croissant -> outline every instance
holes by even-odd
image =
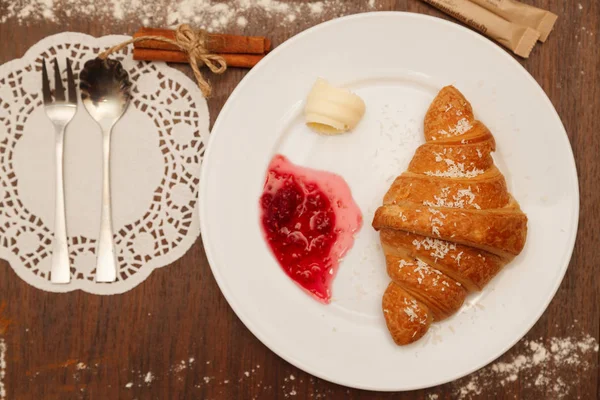
[[[508,191],[504,177],[495,166],[491,154],[495,149],[495,140],[486,126],[474,118],[472,106],[455,87],[447,86],[440,91],[428,109],[424,123],[425,143],[417,149],[407,171],[395,179],[374,217],[373,226],[379,233],[391,282],[383,295],[382,306],[387,326],[396,345],[405,345],[420,339],[428,330],[432,322],[440,321],[454,314],[462,305],[468,293],[481,290],[495,275],[523,249],[527,232],[527,218]]]

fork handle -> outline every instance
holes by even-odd
[[[55,218],[53,247],[51,271],[51,283],[70,283],[70,275],[69,256],[67,239],[65,206],[64,185],[63,160],[64,138],[65,126],[56,126],[55,143],[56,171],[56,180],[55,184],[56,188],[55,201]]]
[[[111,137],[110,128],[108,129],[103,129],[103,192],[102,199],[101,228],[98,246],[97,250],[98,252],[96,274],[96,282],[115,282],[117,273],[117,267],[115,251],[113,239],[111,201],[110,178],[110,157]]]

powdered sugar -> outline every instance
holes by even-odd
[[[167,2],[156,0],[143,1],[139,0],[9,0],[0,19],[0,24],[12,19],[20,23],[35,20],[44,20],[57,23],[73,16],[95,18],[108,18],[118,21],[140,22],[144,25],[160,26],[187,23],[212,31],[225,31],[234,26],[245,28],[248,23],[248,16],[260,15],[277,21],[278,26],[301,19],[312,24],[325,13],[330,17],[345,14],[347,6],[343,0],[327,0],[308,3],[291,3],[275,0],[232,0],[225,3],[214,0],[178,0]],[[374,0],[364,5],[364,11],[377,7]]]
[[[407,221],[407,217],[404,215],[403,214],[402,210],[399,214],[399,216],[403,222],[406,222]]]
[[[447,216],[440,211],[433,208],[428,208],[428,210],[431,214],[436,215],[443,219],[447,218],[445,217]]]
[[[443,221],[446,217],[447,216],[440,211],[433,208],[428,208],[428,210],[432,215],[430,218],[432,233],[433,234],[437,235],[438,237],[440,236],[439,227],[443,226],[444,225]]]
[[[246,18],[242,16],[241,16],[237,18],[236,22],[238,26],[243,28],[244,26],[245,28],[248,23],[248,22]]]
[[[471,123],[464,117],[457,122],[456,126],[449,128],[448,131],[442,129],[438,131],[438,134],[444,136],[456,136],[461,135],[469,131],[472,127]],[[461,111],[457,111],[456,115],[462,115]],[[452,107],[448,108],[447,107],[446,112]]]
[[[520,353],[512,357],[508,362],[500,361],[460,381],[454,385],[463,384],[454,391],[454,396],[460,399],[472,398],[497,385],[504,386],[511,382],[520,380],[520,386],[536,392],[535,396],[530,395],[531,398],[549,398],[556,399],[567,398],[570,394],[572,389],[578,386],[582,371],[587,371],[590,367],[590,363],[594,358],[593,353],[598,353],[598,342],[588,334],[581,337],[555,337],[545,340],[528,340],[522,341],[519,347]],[[568,374],[569,378],[564,377]]]
[[[441,193],[440,196],[434,195],[435,203],[430,201],[424,201],[423,204],[427,206],[444,207],[452,207],[453,202],[449,202],[447,198],[450,191],[450,187],[446,187],[441,189]]]
[[[154,379],[153,373],[149,372],[145,375],[144,380],[144,382],[147,384],[151,384]]]
[[[452,128],[450,128],[450,132],[455,135],[460,135],[465,133],[471,129],[472,127],[471,123],[465,118],[461,118],[457,123],[456,127]]]
[[[418,317],[413,308],[411,307],[405,307],[404,310],[405,314],[409,317],[411,323],[412,322],[418,318]]]
[[[413,270],[413,272],[419,274],[419,277],[417,277],[418,284],[422,284],[423,279],[430,275],[435,274],[433,281],[433,286],[437,286],[441,272],[436,269],[431,267],[420,259],[417,259],[417,266]]]
[[[430,275],[431,273],[429,266],[425,263],[420,260],[418,260],[418,264],[416,268],[413,269],[413,272],[417,273],[421,276],[418,279],[419,284],[421,284],[423,279],[425,278],[425,275]]]
[[[312,14],[318,14],[322,13],[324,8],[322,0],[318,2],[314,3],[308,3],[308,5],[309,9]]]
[[[460,252],[456,255],[457,256],[451,255],[451,258],[455,259],[456,263],[460,266],[460,263],[463,252],[462,251]]]
[[[406,306],[403,310],[405,314],[409,317],[410,322],[413,322],[418,319],[418,314],[416,313],[420,311],[417,301],[413,299],[409,301],[405,298],[404,303]],[[426,323],[427,319],[426,318],[419,320],[419,322],[422,326]],[[413,338],[416,333],[416,330],[413,334]]]
[[[444,259],[448,252],[452,250],[456,250],[456,245],[452,243],[432,238],[427,237],[420,241],[416,239],[412,242],[416,249],[420,250],[421,246],[426,250],[432,250],[430,255],[436,259]]]
[[[441,188],[439,195],[433,195],[435,202],[429,201],[423,201],[423,204],[427,206],[437,207],[458,208],[465,208],[466,205],[470,205],[477,210],[482,208],[476,203],[474,203],[476,196],[472,191],[470,186],[466,189],[459,189],[455,195],[449,198],[450,192],[450,188],[448,187]]]
[[[449,159],[442,159],[447,165],[446,171],[442,171],[438,170],[434,171],[425,171],[425,175],[433,176],[455,178],[471,178],[480,175],[484,173],[484,171],[473,166],[471,169],[467,169],[463,163],[457,163],[453,160]]]
[[[461,388],[460,389],[455,395],[460,399],[462,399],[466,396],[474,394],[477,395],[481,394],[482,391],[481,388],[476,385],[475,382],[471,381],[466,385]]]
[[[458,190],[456,196],[454,196],[454,204],[457,205],[457,208],[464,208],[464,202],[466,198],[467,204],[473,205],[473,208],[480,209],[480,206],[474,202],[476,196],[471,190],[470,185],[468,189],[462,189]]]
[[[438,162],[442,162],[444,159],[443,155],[445,155],[447,151],[444,149],[443,153],[433,151],[432,153],[435,155],[435,161]]]

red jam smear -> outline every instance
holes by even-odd
[[[358,231],[362,225],[362,214],[352,197],[350,189],[345,180],[336,174],[297,166],[281,155],[275,155],[269,166],[262,196],[260,200],[261,214],[261,223],[266,240],[278,262],[287,275],[316,299],[324,303],[329,303],[331,298],[331,286],[339,265],[340,260],[354,244],[354,233]]]

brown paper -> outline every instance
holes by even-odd
[[[534,29],[510,22],[480,6],[467,0],[422,0],[472,27],[508,48],[521,57],[527,58],[532,50],[540,35],[540,33]]]
[[[512,0],[469,0],[478,4],[492,12],[504,18],[509,21],[530,27],[540,32],[540,41],[545,42],[552,29],[557,18],[557,16],[551,12]]]

